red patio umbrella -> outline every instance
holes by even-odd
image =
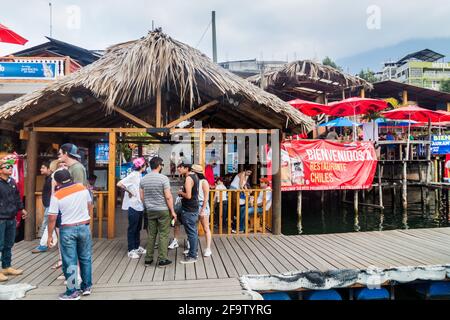
[[[429,122],[427,121],[436,122],[441,122],[450,121],[450,113],[442,110],[436,111],[427,109],[417,106],[410,105],[410,106],[401,107],[393,110],[387,111],[382,113],[383,116],[389,119],[398,120],[413,120],[419,122]]]
[[[382,113],[383,116],[389,119],[398,120],[412,120],[420,122],[428,122],[431,126],[431,122],[437,122],[435,123],[450,121],[450,113],[443,111],[437,111],[426,109],[418,106],[410,105],[409,106],[401,107],[393,110],[387,111]],[[411,125],[409,123],[408,128],[408,132],[406,152],[407,156],[407,161],[409,158],[409,151],[410,129]]]
[[[345,99],[344,100],[330,103],[328,104],[329,110],[328,115],[336,116],[341,117],[350,116],[354,116],[371,112],[377,112],[386,109],[388,106],[387,102],[383,100],[357,97]]]
[[[2,24],[0,24],[0,42],[24,45],[28,40],[22,37]]]
[[[318,114],[327,113],[329,108],[328,107],[328,106],[322,104],[309,101],[300,99],[296,99],[294,100],[288,101],[289,104],[294,107],[298,110],[306,115],[311,116],[317,116]]]

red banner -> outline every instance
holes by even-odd
[[[376,169],[377,159],[372,142],[354,142],[347,144],[335,142],[328,140],[292,140],[283,142],[281,149],[281,177],[282,191],[305,190],[361,189],[368,189],[372,184]]]

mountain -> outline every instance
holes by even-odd
[[[360,70],[369,68],[374,71],[381,71],[384,62],[389,61],[396,61],[408,54],[414,52],[424,49],[429,49],[445,55],[445,61],[449,61],[447,57],[450,57],[450,37],[443,38],[411,39],[410,39],[391,46],[382,47],[374,49],[362,53],[335,60],[338,65],[343,67],[344,71],[354,74],[359,73]]]

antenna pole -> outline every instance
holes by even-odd
[[[212,44],[213,56],[213,60],[216,64],[217,62],[217,49],[216,34],[216,30],[215,15],[215,11],[212,11]]]
[[[50,19],[50,36],[52,39],[52,4],[50,1],[49,3]]]

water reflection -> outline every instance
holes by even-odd
[[[342,197],[335,193],[326,194],[324,207],[321,206],[321,192],[303,192],[302,211],[301,221],[298,221],[297,209],[296,205],[297,201],[295,191],[291,197],[283,195],[283,201],[282,232],[285,234],[314,234],[348,232],[373,231],[381,231],[399,229],[408,229],[441,227],[450,226],[445,211],[445,203],[447,200],[441,199],[441,205],[436,206],[434,199],[434,192],[430,192],[430,215],[427,217],[422,209],[422,205],[420,201],[420,187],[417,191],[413,189],[408,191],[408,200],[410,200],[410,205],[407,212],[403,212],[400,206],[394,206],[390,192],[383,200],[386,208],[382,211],[373,208],[361,207],[357,216],[353,210],[353,204],[343,205],[341,201]],[[369,201],[369,197],[366,197],[366,201]]]

